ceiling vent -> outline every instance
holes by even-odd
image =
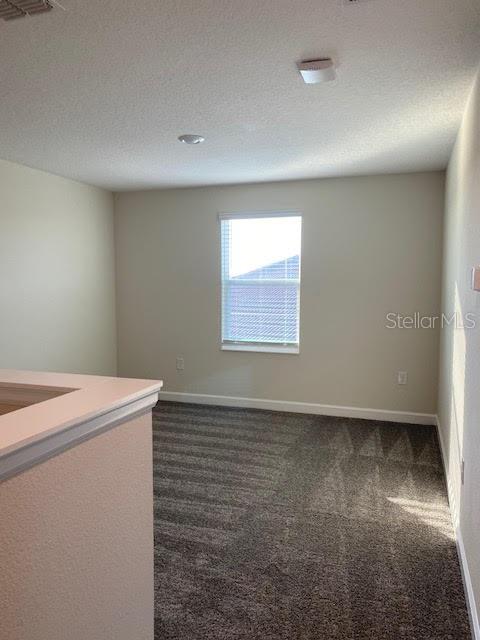
[[[50,11],[53,7],[49,0],[0,0],[0,17],[6,21],[27,16],[30,16]]]

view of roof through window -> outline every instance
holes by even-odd
[[[222,220],[222,340],[223,344],[236,343],[298,345],[301,235],[301,218],[298,214],[284,215],[260,217],[228,217]]]

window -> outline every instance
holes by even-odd
[[[297,213],[247,214],[228,214],[220,216],[221,233],[222,285],[222,349],[231,350],[264,351],[291,353],[299,353],[300,273],[301,253],[301,216]]]

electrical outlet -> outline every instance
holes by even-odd
[[[462,457],[461,464],[461,484],[464,485],[465,477],[465,461]]]
[[[479,292],[480,292],[480,267],[474,267],[471,272],[471,287],[474,291]]]
[[[176,359],[176,369],[179,371],[183,371],[185,367],[184,359],[183,356],[178,356]]]
[[[397,381],[398,385],[407,385],[408,381],[408,373],[404,371],[399,371],[397,375]]]

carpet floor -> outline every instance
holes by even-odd
[[[154,443],[156,640],[471,640],[469,624],[435,428],[368,421],[161,402],[154,410]]]

